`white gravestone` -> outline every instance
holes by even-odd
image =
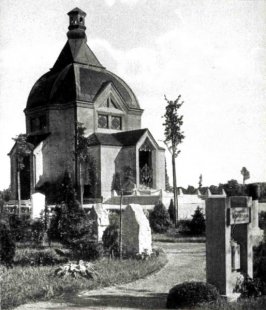
[[[152,251],[152,243],[151,230],[148,219],[145,215],[141,206],[137,204],[129,204],[126,208],[122,215],[122,242],[124,253],[132,255],[146,251],[150,254]]]
[[[32,193],[31,200],[32,211],[31,215],[32,219],[36,219],[41,217],[44,213],[45,209],[45,195],[40,193],[34,193],[33,195]]]
[[[97,237],[97,241],[99,242],[102,241],[102,237],[105,230],[109,224],[109,217],[108,213],[101,204],[97,204],[97,205],[92,207],[92,209],[90,213],[90,218],[94,220],[95,222],[95,233]]]

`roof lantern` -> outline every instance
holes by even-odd
[[[80,9],[76,7],[68,13],[69,17],[69,28],[68,26],[69,32],[68,30],[67,36],[69,39],[73,39],[86,38],[85,29],[86,31],[85,22],[86,13]]]

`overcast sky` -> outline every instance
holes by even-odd
[[[13,144],[12,137],[25,131],[25,119],[23,111],[26,105],[28,95],[35,81],[52,67],[65,43],[68,24],[67,12],[77,6],[87,13],[86,20],[88,43],[102,64],[109,70],[119,75],[131,86],[144,110],[142,126],[149,128],[156,139],[163,140],[163,116],[165,107],[164,94],[170,99],[175,99],[180,93],[185,102],[181,110],[184,117],[183,129],[186,137],[180,147],[181,152],[177,160],[177,180],[179,186],[197,185],[199,176],[202,172],[204,186],[224,182],[233,178],[241,181],[240,169],[245,165],[250,172],[250,182],[266,181],[266,33],[266,1],[262,0],[207,0],[101,0],[56,0],[1,0],[0,7],[0,189],[7,188],[10,183],[10,167],[8,154]],[[169,171],[171,165],[167,154]]]

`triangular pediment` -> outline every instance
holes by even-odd
[[[102,86],[99,92],[96,96],[95,102],[95,106],[98,111],[110,112],[119,113],[123,113],[123,115],[126,111],[126,107],[120,95],[113,84],[113,83],[109,82]]]

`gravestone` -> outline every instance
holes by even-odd
[[[32,219],[36,219],[41,218],[45,211],[45,195],[37,192],[31,195],[31,209],[32,207],[31,217]]]
[[[151,230],[148,219],[147,219],[141,206],[137,204],[129,204],[125,209],[122,215],[122,240],[123,250],[126,255],[134,255],[138,253],[143,253],[145,250],[149,255],[152,251],[152,245]]]
[[[108,213],[101,204],[96,204],[98,205],[93,206],[91,210],[89,218],[90,217],[94,222],[94,229],[93,229],[96,236],[98,242],[102,241],[102,237],[105,230],[109,224],[109,217]]]
[[[242,274],[246,274],[253,278],[253,257],[252,246],[253,248],[252,233],[253,225],[252,221],[255,211],[252,205],[252,198],[244,196],[240,197],[236,197],[222,197],[208,198],[206,202],[206,262],[207,282],[216,286],[222,295],[228,296],[228,298],[232,297],[238,277]]]

